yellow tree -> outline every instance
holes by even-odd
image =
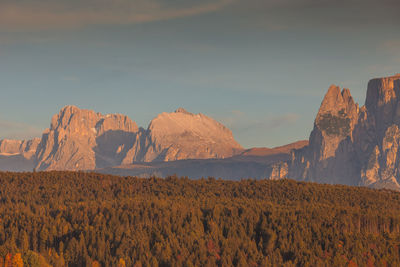
[[[11,262],[12,266],[13,267],[23,267],[23,261],[20,253],[16,253],[13,257]]]
[[[125,263],[124,259],[120,258],[118,265],[118,267],[126,267],[126,263]]]
[[[4,264],[5,267],[11,267],[12,265],[12,254],[8,253],[7,253],[5,257]]]

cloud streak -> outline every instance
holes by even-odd
[[[42,135],[42,130],[34,126],[28,124],[16,122],[8,121],[9,120],[0,119],[0,139],[16,139],[20,140],[25,139],[30,139],[34,137],[38,137]]]
[[[396,40],[388,40],[382,43],[380,50],[381,50],[392,57],[393,60],[397,63],[399,63],[400,61],[400,39]]]
[[[337,28],[368,27],[372,25],[386,24],[397,25],[400,21],[397,11],[400,7],[400,2],[396,0],[384,0],[380,1],[370,0],[341,0],[335,1],[317,0],[234,0],[110,0],[1,0],[0,4],[0,31],[20,31],[49,29],[78,28],[93,25],[110,25],[142,23],[188,17],[224,10],[225,14],[244,24],[250,23],[252,27],[263,27],[267,30],[278,31],[296,27],[318,27],[322,29]]]
[[[13,31],[17,30],[38,29],[71,28],[93,25],[120,24],[128,24],[141,23],[164,20],[186,17],[217,11],[232,3],[235,0],[222,0],[212,1],[208,0],[199,2],[194,0],[182,1],[152,0],[116,0],[112,1],[98,0],[24,0],[18,1],[4,0],[0,2],[0,29]]]
[[[258,118],[256,118],[249,116],[243,112],[238,110],[233,110],[229,115],[219,120],[221,121],[231,129],[235,131],[242,132],[258,130],[266,131],[271,130],[285,126],[296,122],[299,118],[298,114],[291,113],[275,115]]]
[[[400,2],[396,0],[384,0],[380,1],[372,0],[337,0],[333,1],[325,0],[257,0],[249,0],[248,2],[240,1],[236,3],[235,7],[237,14],[241,14],[242,20],[246,15],[246,20],[251,23],[251,27],[262,27],[267,30],[285,30],[294,28],[317,29],[324,31],[331,30],[350,31],[356,28],[369,29],[378,25],[393,26],[399,25],[400,21],[398,14],[400,7]]]

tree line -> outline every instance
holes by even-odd
[[[0,266],[323,266],[400,266],[400,193],[387,190],[374,190],[366,188],[298,182],[290,180],[255,180],[229,181],[211,178],[196,180],[191,180],[186,177],[149,178],[123,177],[82,172],[49,172],[15,173],[0,173]]]

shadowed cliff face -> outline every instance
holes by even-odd
[[[400,107],[399,103],[400,81],[400,74],[389,77],[370,80],[368,86],[366,104],[361,109],[355,104],[348,89],[341,90],[335,86],[331,86],[324,98],[314,124],[314,128],[310,136],[308,147],[294,152],[290,164],[288,177],[297,179],[328,183],[340,183],[354,185],[364,185],[376,187],[385,187],[393,189],[400,189],[400,181],[398,147],[400,132],[398,128],[400,124]]]
[[[288,165],[287,163],[290,159],[291,155],[290,153],[292,148],[300,148],[305,146],[309,142],[305,141],[301,141],[275,148],[266,148],[250,149],[230,158],[212,159],[194,159],[188,160],[166,161],[162,162],[158,161],[128,164],[110,168],[105,168],[97,171],[104,173],[145,177],[158,176],[165,177],[169,175],[187,176],[193,179],[212,176],[213,177],[234,180],[239,180],[243,178],[268,179],[281,179],[287,177]]]

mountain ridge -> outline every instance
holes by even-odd
[[[315,118],[314,125],[308,140],[301,141],[275,148],[259,148],[245,149],[235,140],[231,131],[222,124],[203,114],[193,114],[180,107],[172,113],[164,112],[155,117],[146,129],[139,127],[127,116],[120,114],[111,114],[105,115],[73,106],[66,106],[57,114],[52,117],[50,128],[44,132],[42,138],[28,141],[0,140],[0,169],[11,165],[13,171],[20,161],[21,170],[28,170],[33,166],[39,170],[97,170],[104,173],[147,176],[155,175],[164,176],[176,173],[182,176],[200,177],[211,176],[233,179],[247,177],[273,179],[291,178],[296,180],[400,190],[400,73],[392,76],[372,79],[368,82],[365,104],[361,107],[354,101],[349,89],[331,85],[324,97]]]
[[[244,149],[234,138],[231,131],[222,124],[203,114],[194,114],[180,108],[171,113],[161,113],[150,122],[147,129],[140,128],[128,116],[120,114],[110,114],[104,115],[93,110],[81,109],[73,105],[69,105],[64,107],[52,117],[50,127],[44,131],[41,138],[27,141],[11,140],[0,140],[0,153],[3,157],[10,156],[20,156],[29,160],[29,166],[34,165],[36,170],[91,170],[135,162],[172,161],[187,159],[226,158],[241,153]],[[29,153],[25,150],[29,144]],[[26,165],[20,168],[26,170]]]

